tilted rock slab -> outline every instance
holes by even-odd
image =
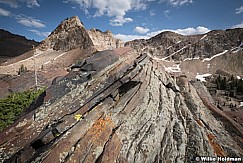
[[[189,83],[178,86],[172,77],[164,71],[161,63],[150,58],[146,55],[141,55],[130,48],[122,48],[118,49],[99,52],[77,64],[69,74],[55,83],[47,89],[44,104],[17,121],[0,134],[0,160],[8,162],[78,162],[149,162],[195,162],[195,156],[222,156],[243,157],[242,142],[237,142],[226,129],[223,123],[215,118],[212,113],[202,100],[193,85]],[[238,135],[242,138],[241,131],[235,130]],[[204,89],[203,85],[196,88]]]

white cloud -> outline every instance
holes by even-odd
[[[129,11],[136,10],[143,10],[147,8],[148,2],[154,1],[152,0],[105,0],[65,0],[64,3],[68,3],[77,4],[87,13],[89,13],[86,11],[92,8],[96,9],[95,17],[105,15],[113,18],[109,21],[111,22],[110,24],[114,26],[121,26],[125,23],[131,22],[132,20],[132,18],[127,18],[125,17],[127,12]]]
[[[243,28],[243,22],[239,23],[241,24],[233,25],[232,28]]]
[[[0,8],[0,16],[10,16],[11,12],[2,8]]]
[[[134,19],[130,18],[119,17],[121,16],[117,17],[113,19],[110,20],[110,25],[115,26],[123,26],[124,23],[128,23],[134,21],[132,20]]]
[[[155,16],[156,15],[154,11],[155,10],[150,10],[150,16]]]
[[[13,8],[17,8],[21,5],[18,4],[22,3],[26,3],[26,6],[30,8],[38,7],[40,6],[38,2],[36,1],[38,0],[0,0],[0,4],[1,3],[8,5]]]
[[[31,8],[38,7],[41,5],[36,1],[38,0],[27,0],[27,7]]]
[[[131,35],[119,34],[115,35],[115,37],[120,39],[124,41],[130,41],[136,39],[148,39],[152,37],[157,35],[162,32],[169,31],[184,35],[191,35],[202,34],[206,33],[210,31],[208,28],[199,26],[200,27],[195,28],[189,27],[190,28],[180,29],[173,30],[171,29],[164,29],[152,32],[150,32],[145,35],[141,36],[135,35]]]
[[[147,36],[131,35],[119,34],[114,35],[115,38],[120,39],[124,41],[131,41],[137,39],[149,39],[149,37]]]
[[[208,28],[199,26],[200,27],[194,28],[191,27],[183,29],[170,30],[173,32],[184,35],[191,35],[202,34],[206,33],[210,31]]]
[[[240,7],[235,9],[236,10],[235,14],[239,14],[243,13],[243,6]]]
[[[170,10],[166,10],[165,9],[164,14],[168,19],[169,17]]]
[[[169,29],[165,29],[152,32],[148,33],[147,32],[147,36],[152,37],[162,32],[169,31],[177,33],[183,35],[191,35],[202,34],[206,33],[210,31],[208,28],[199,26],[200,27],[195,28],[189,27],[190,28],[180,29],[175,29],[177,30]]]
[[[180,6],[188,4],[193,3],[193,0],[160,0],[159,3],[167,2],[168,4],[173,6],[174,7]]]
[[[15,16],[15,17],[18,23],[28,27],[42,28],[46,26],[45,25],[41,20],[36,19],[32,17],[28,17],[24,15],[19,15]]]
[[[39,36],[49,37],[47,36],[49,36],[51,32],[42,32],[38,30],[34,29],[29,29],[28,31],[32,32]]]
[[[140,26],[136,26],[138,27],[135,27],[134,31],[141,34],[144,34],[150,31],[150,29],[141,27]]]

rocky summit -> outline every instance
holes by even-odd
[[[181,45],[177,42],[184,39],[188,41],[204,39],[208,37],[218,37],[214,31],[208,36],[194,36],[186,37],[174,33],[166,32],[147,40],[139,40],[127,43],[125,47],[117,48],[101,51],[96,51],[89,55],[82,55],[70,68],[70,72],[63,77],[55,78],[45,91],[31,106],[28,110],[11,125],[0,133],[0,162],[46,162],[50,163],[61,162],[111,162],[149,162],[195,162],[202,156],[210,156],[214,158],[243,158],[243,126],[221,110],[203,83],[196,80],[191,80],[183,73],[173,74],[165,70],[165,61],[155,56],[154,51],[145,54],[144,50],[157,42],[157,47],[163,49],[168,46],[158,41],[150,41],[158,37],[162,42],[177,43],[173,49],[177,52]],[[62,22],[60,26],[41,44],[42,48],[52,48],[67,51],[76,47],[97,45],[89,36],[77,16]],[[230,47],[235,46],[239,47],[237,53],[243,53],[236,39],[231,42]],[[111,46],[119,47],[116,41],[112,41]],[[90,33],[103,33],[93,29]],[[101,42],[100,46],[106,46],[108,42]],[[68,23],[74,20],[75,28]],[[222,45],[222,50],[229,47]],[[205,46],[199,47],[206,51]],[[168,57],[167,53],[161,56]],[[199,51],[196,56],[203,53]],[[186,57],[182,55],[179,60]],[[240,33],[243,29],[237,29]]]
[[[84,49],[92,45],[94,45],[93,44],[84,27],[82,23],[77,16],[73,16],[75,17],[67,18],[66,20],[62,21],[60,25],[50,34],[50,36],[41,43],[40,48],[44,50],[49,49],[65,51],[68,51],[79,47]]]

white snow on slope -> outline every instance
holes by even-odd
[[[189,45],[187,45],[177,51],[166,57],[162,58],[162,60],[165,60],[174,55],[178,53],[187,47]]]
[[[201,59],[198,57],[194,58],[186,58],[182,61],[188,61]]]
[[[174,72],[180,72],[181,70],[180,65],[178,64],[176,65],[171,66],[173,67],[166,67],[164,66],[166,72],[171,72],[169,73]]]
[[[170,46],[165,49],[169,49],[173,46]]]
[[[220,56],[228,52],[228,50],[225,50],[225,51],[217,54],[210,58],[206,58],[202,60],[204,61],[201,62],[209,61],[216,57]]]
[[[199,75],[199,74],[198,72],[195,78],[201,81],[202,82],[206,82],[205,77],[211,76],[213,74],[205,74]]]
[[[206,37],[208,36],[206,35],[205,35],[201,38],[199,39],[202,40]]]
[[[242,78],[239,76],[237,76],[237,79],[240,80]]]

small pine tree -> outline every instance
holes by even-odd
[[[19,69],[18,74],[19,75],[22,73],[27,72],[27,67],[26,67],[22,64]]]

